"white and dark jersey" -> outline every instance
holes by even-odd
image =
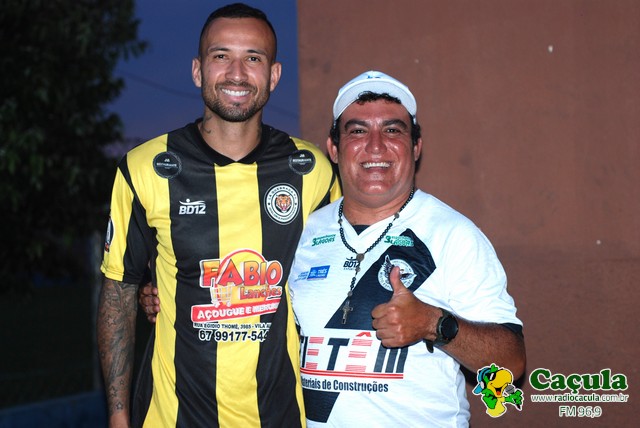
[[[343,325],[343,307],[356,269],[355,255],[344,246],[339,233],[338,216],[339,200],[310,215],[299,244],[289,280],[293,307],[301,332],[301,371],[308,426],[467,426],[469,419],[469,406],[465,391],[465,380],[455,360],[437,348],[430,354],[423,342],[408,347],[391,349],[382,347],[372,327],[371,311],[377,305],[389,301],[393,293],[388,278],[388,264],[401,266],[403,283],[422,301],[447,310],[470,321],[522,324],[516,316],[516,308],[506,289],[506,275],[488,239],[471,221],[436,198],[421,191],[416,191],[414,198],[405,208],[381,242],[367,254],[361,264],[346,320]],[[347,221],[343,219],[346,241],[361,254],[374,243],[390,222],[389,218],[368,227],[359,236]]]

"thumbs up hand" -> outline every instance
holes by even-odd
[[[373,321],[372,325],[383,345],[388,348],[403,347],[425,339],[435,340],[435,329],[440,313],[438,309],[417,299],[411,291],[406,288],[400,279],[400,270],[399,266],[394,266],[389,276],[393,290],[393,294],[389,302],[381,304],[375,307],[372,312]]]

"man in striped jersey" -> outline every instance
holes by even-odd
[[[263,108],[280,79],[281,64],[276,61],[276,34],[263,12],[239,3],[215,10],[208,18],[201,33],[198,54],[192,65],[192,80],[202,91],[204,114],[200,120],[149,141],[131,150],[119,163],[114,184],[102,268],[104,275],[98,314],[98,344],[105,383],[110,426],[189,427],[241,426],[292,427],[304,425],[305,419],[299,373],[299,343],[286,285],[295,249],[308,214],[339,196],[339,186],[328,159],[314,146],[261,123]],[[163,304],[142,365],[133,400],[130,395],[133,358],[137,290],[148,268]]]

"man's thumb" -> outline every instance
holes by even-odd
[[[410,292],[401,281],[401,271],[399,266],[394,266],[391,271],[389,277],[390,282],[393,290],[394,295],[398,295],[403,294]]]

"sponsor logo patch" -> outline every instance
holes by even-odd
[[[315,157],[310,151],[306,150],[301,150],[296,152],[289,156],[289,166],[291,170],[300,175],[305,175],[309,173],[314,169],[315,165]]]
[[[411,237],[403,236],[392,236],[386,235],[384,241],[382,242],[387,243],[395,246],[406,247],[412,247],[414,246],[414,242],[412,238]]]
[[[191,319],[201,341],[230,342],[261,342],[266,340],[272,322],[265,322],[260,316],[276,313],[284,292],[282,283],[285,279],[282,264],[277,260],[268,260],[260,252],[250,249],[239,249],[221,258],[200,260],[200,287],[209,290],[211,301],[191,306]]]
[[[356,258],[357,257],[347,257],[343,265],[344,270],[355,270],[358,266],[358,262]]]
[[[206,205],[204,201],[190,201],[190,199],[186,199],[186,202],[180,201],[179,211],[178,215],[194,215],[192,214],[201,215],[206,214]]]
[[[322,266],[312,267],[310,270],[308,275],[306,279],[308,280],[312,280],[325,279],[328,275],[328,274],[330,267],[329,265],[324,265],[326,266]]]
[[[154,158],[153,163],[153,167],[156,173],[161,177],[169,179],[173,178],[180,174],[182,167],[181,161],[179,157],[173,153],[168,151],[159,154]]]
[[[331,234],[333,235],[326,235],[318,237],[313,238],[312,241],[312,246],[316,246],[324,244],[331,243],[335,241],[335,234]]]

